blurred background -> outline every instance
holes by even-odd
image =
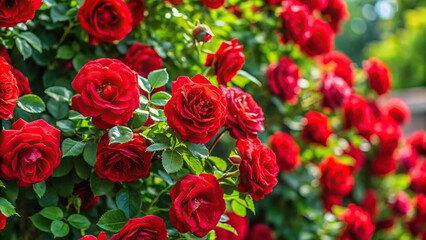
[[[410,124],[406,126],[404,130],[406,134],[410,133],[417,129],[426,129],[426,0],[347,0],[348,8],[352,17],[344,26],[343,33],[336,38],[336,48],[346,53],[354,62],[360,68],[362,60],[372,56],[375,56],[387,63],[392,73],[393,81],[393,91],[391,95],[403,99],[409,106],[412,112],[412,120]]]

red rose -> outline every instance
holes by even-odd
[[[132,14],[129,9],[124,0],[86,0],[79,10],[78,13],[78,19],[82,28],[89,33],[89,43],[96,44],[99,42],[110,42],[122,40],[132,29]]]
[[[140,75],[146,79],[151,71],[157,70],[162,68],[162,59],[157,53],[154,49],[144,44],[137,42],[135,42],[128,50],[125,56],[122,60],[125,64],[135,71]]]
[[[388,116],[394,120],[396,122],[401,125],[403,125],[409,122],[411,117],[411,113],[409,108],[406,103],[402,100],[398,98],[392,98],[388,100],[382,105],[381,109],[384,115]]]
[[[394,217],[389,217],[391,218],[386,218],[382,220],[380,220],[375,223],[375,227],[376,231],[382,230],[387,231],[392,229],[395,224],[396,220]]]
[[[119,233],[113,235],[111,240],[115,240],[148,239],[163,240],[167,240],[167,232],[165,222],[159,217],[152,215],[148,215],[140,218],[129,219],[128,223],[121,229]]]
[[[311,15],[307,6],[296,1],[282,1],[281,23],[282,25],[284,42],[292,41],[297,44],[301,45],[306,41],[309,36],[312,25],[314,21],[313,17]]]
[[[164,0],[167,2],[171,4],[176,6],[181,4],[183,1],[184,0]]]
[[[219,185],[218,181],[212,174],[202,174],[199,176],[187,174],[183,179],[177,182],[175,186],[171,189],[170,193],[172,204],[169,214],[170,220],[173,226],[181,233],[190,232],[198,237],[203,237],[210,231],[215,228],[225,210],[225,202],[223,198],[223,192]]]
[[[144,0],[128,0],[127,5],[129,10],[130,10],[132,17],[132,28],[137,28],[144,19],[145,13],[145,9]]]
[[[326,192],[323,196],[323,204],[324,210],[328,212],[332,212],[332,207],[336,205],[339,206],[341,205],[343,200],[342,201],[342,196],[338,195],[330,194]]]
[[[332,51],[322,56],[321,56],[320,60],[324,70],[327,72],[333,73],[337,76],[341,78],[346,82],[349,87],[352,87],[354,80],[354,70],[352,62],[344,53],[337,51]]]
[[[410,231],[413,236],[416,236],[423,231],[426,226],[426,196],[422,194],[417,194],[415,197],[415,204],[416,211],[415,216],[407,223]]]
[[[375,124],[375,121],[372,109],[367,102],[362,96],[355,94],[350,95],[345,101],[343,105],[344,123],[345,128],[347,129],[351,127],[354,127],[360,135],[366,137],[368,140],[373,132],[373,128]]]
[[[342,231],[339,237],[340,240],[353,239],[361,239],[366,240],[371,239],[374,232],[374,226],[372,222],[371,218],[368,213],[364,211],[359,207],[353,204],[349,204],[345,211],[339,216],[339,220],[343,221],[346,225]]]
[[[35,15],[35,11],[41,7],[42,0],[2,0],[0,3],[0,27],[2,28],[13,27],[20,23],[24,23],[31,19],[33,19]]]
[[[214,137],[225,122],[227,117],[227,112],[226,99],[220,89],[212,85],[210,81],[203,76],[198,74],[191,79],[188,77],[179,77],[176,81],[172,83],[172,97],[166,104],[164,109],[168,124],[173,130],[177,132],[183,141],[190,141],[199,144],[204,144]]]
[[[272,231],[267,225],[261,224],[256,224],[250,228],[246,239],[244,240],[261,240],[259,239],[266,240],[274,240],[275,238]]]
[[[61,157],[60,142],[60,131],[47,123],[41,119],[28,123],[20,118],[19,120],[13,123],[10,130],[2,130],[0,137],[0,173],[3,178],[10,181],[16,181],[19,186],[24,187],[43,181],[52,175],[54,169],[59,165]]]
[[[243,13],[238,5],[228,5],[226,8],[227,10],[233,14],[238,18],[242,18],[243,14]]]
[[[11,70],[11,71],[14,76],[16,80],[19,91],[20,92],[19,97],[27,94],[31,94],[32,92],[30,87],[29,84],[28,78],[23,75],[19,70],[12,67]]]
[[[426,160],[422,160],[417,162],[416,166],[409,172],[409,176],[411,180],[411,183],[410,188],[413,192],[426,194]]]
[[[223,41],[219,48],[215,54],[209,53],[206,60],[205,66],[210,66],[212,67],[217,78],[218,83],[226,86],[238,72],[242,67],[245,61],[245,57],[243,53],[243,46],[238,44],[238,39],[236,38],[231,41]]]
[[[399,162],[400,162],[403,169],[406,172],[410,171],[416,164],[419,157],[419,154],[410,146],[405,146],[401,151],[399,157]]]
[[[324,115],[318,112],[313,111],[309,111],[305,116],[305,121],[304,126],[301,133],[303,139],[308,142],[312,143],[316,143],[327,147],[327,140],[332,133],[332,130],[330,126],[328,118]]]
[[[132,138],[129,142],[120,144],[118,143],[109,144],[109,138],[107,133],[102,136],[102,137],[97,147],[96,154],[96,161],[94,167],[97,174],[102,178],[106,178],[114,182],[129,182],[148,177],[150,168],[152,153],[146,151],[149,142],[143,138],[138,134],[134,133]]]
[[[98,236],[99,237],[96,237],[92,235],[88,235],[81,238],[78,240],[108,240],[107,236],[105,232],[101,232]]]
[[[372,219],[376,216],[378,208],[378,199],[376,191],[372,189],[368,189],[365,193],[364,199],[362,203],[361,204],[361,208],[369,214],[371,218]]]
[[[320,180],[323,190],[328,194],[343,196],[347,195],[352,191],[354,184],[354,179],[351,173],[349,166],[338,163],[335,156],[327,156],[319,165],[319,167],[321,174]]]
[[[215,9],[219,8],[225,4],[225,0],[200,0],[202,4],[209,8],[210,9]]]
[[[0,57],[0,119],[9,119],[13,117],[13,111],[17,103],[19,95],[19,89],[16,80],[11,71],[11,67],[6,61],[3,57]]]
[[[264,196],[272,192],[273,188],[277,183],[277,177],[279,170],[274,152],[270,149],[262,144],[256,137],[251,139],[239,139],[236,144],[241,159],[241,163],[239,167],[240,175],[240,181],[238,187],[238,191],[243,192],[248,192],[254,200],[259,200],[264,198]]]
[[[94,125],[101,129],[107,129],[117,125],[126,125],[133,115],[133,111],[139,108],[139,101],[138,78],[136,73],[120,61],[115,59],[102,58],[96,60],[90,61],[83,66],[74,79],[72,83],[73,88],[79,95],[72,97],[72,108],[85,116],[90,116]]]
[[[323,76],[322,83],[320,90],[323,95],[322,102],[322,107],[330,107],[331,109],[335,109],[341,106],[347,97],[351,96],[351,89],[344,80],[338,77],[333,74],[327,74]]]
[[[258,132],[264,131],[264,124],[263,126],[264,117],[262,109],[256,102],[251,95],[247,93],[236,87],[232,87],[228,89],[221,87],[221,91],[222,90],[227,100],[228,112],[228,116],[225,125],[229,128],[230,134],[235,139],[256,137]]]
[[[418,130],[407,137],[407,143],[411,145],[414,149],[416,151],[420,154],[422,155],[426,155],[426,131],[422,130]]]
[[[276,156],[277,161],[280,171],[291,171],[295,169],[295,168],[301,164],[299,152],[299,147],[292,137],[288,134],[283,132],[275,132],[269,139],[269,143]]]
[[[249,226],[249,222],[247,218],[243,217],[241,217],[232,212],[226,213],[227,218],[229,219],[224,223],[229,225],[233,227],[236,231],[237,235],[229,231],[222,228],[216,227],[214,230],[216,235],[216,239],[229,240],[245,240]]]
[[[379,177],[383,177],[387,176],[392,173],[397,169],[397,162],[393,155],[380,155],[379,153],[379,155],[375,157],[372,161],[371,166],[371,171],[374,175]]]
[[[391,86],[391,78],[389,70],[386,64],[383,63],[383,62],[376,58],[371,58],[366,61],[363,62],[363,69],[365,72],[367,76],[369,84],[374,91],[379,95],[382,95],[386,93],[390,90]]]
[[[391,207],[393,211],[396,215],[402,215],[404,216],[408,214],[408,212],[410,212],[413,206],[412,205],[410,198],[407,193],[403,192],[399,192],[392,200],[391,203]]]
[[[353,167],[352,165],[353,171],[357,172],[361,170],[364,165],[365,161],[365,155],[360,149],[356,147],[352,144],[349,144],[349,146],[344,152],[344,154],[353,158],[354,160],[355,161]]]
[[[339,33],[341,29],[341,27],[344,21],[348,20],[350,15],[348,10],[347,8],[346,1],[342,0],[328,0],[328,4],[326,8],[322,11],[322,13],[324,17],[334,32]]]
[[[381,120],[376,123],[374,127],[374,133],[378,136],[379,142],[379,151],[381,155],[392,155],[398,146],[399,144],[399,140],[402,136],[402,131],[399,125],[398,125],[392,120],[388,118],[382,116]]]
[[[6,62],[10,63],[11,61],[11,59],[8,53],[6,48],[0,45],[0,57],[3,57],[6,61]]]
[[[99,201],[99,197],[94,195],[91,189],[90,184],[89,182],[85,181],[75,185],[73,190],[72,195],[77,197],[80,198],[81,202],[80,210],[83,211],[91,209],[97,205]]]
[[[209,26],[204,24],[200,24],[193,29],[192,34],[195,40],[206,43],[210,41],[213,37],[214,35],[211,30]]]
[[[311,28],[310,29],[310,33],[308,38],[301,45],[301,50],[306,54],[312,57],[328,53],[334,48],[334,34],[332,30],[327,23],[320,19],[315,19]]]
[[[327,7],[328,3],[329,0],[299,0],[299,1],[307,6],[311,12],[315,10],[323,10]]]
[[[3,230],[5,228],[7,220],[7,217],[5,215],[4,216],[2,212],[0,212],[0,230]]]
[[[280,61],[277,63],[270,64],[267,69],[266,72],[269,87],[272,93],[280,97],[284,101],[288,101],[292,105],[296,103],[298,99],[298,95],[301,91],[297,81],[301,78],[301,75],[298,67],[293,60],[287,57],[281,57]]]

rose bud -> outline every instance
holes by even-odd
[[[11,67],[3,57],[0,57],[0,119],[5,119],[5,120],[9,119],[13,117],[13,112],[17,102],[20,92],[16,79],[11,71]]]
[[[6,1],[1,1],[0,14],[0,28],[13,27],[20,23],[24,23],[31,19],[33,19],[35,15],[35,11],[41,7],[42,0],[8,0]]]
[[[276,155],[277,161],[280,171],[291,171],[295,169],[301,163],[299,151],[299,147],[292,137],[288,134],[283,132],[276,132],[270,136],[269,140],[269,144]]]
[[[167,240],[167,231],[165,223],[162,218],[152,215],[147,215],[140,218],[136,218],[130,219],[118,233],[112,236],[111,240],[144,239]]]
[[[359,207],[353,204],[349,204],[345,211],[339,216],[338,215],[339,220],[346,224],[339,236],[338,240],[351,239],[364,239],[366,240],[371,238],[374,232],[374,226],[372,222],[371,218],[368,213],[363,210]]]
[[[416,151],[420,154],[422,155],[426,155],[426,131],[422,130],[418,130],[407,137],[407,143],[411,145],[414,149]]]
[[[327,117],[321,113],[313,111],[309,111],[305,116],[305,120],[303,128],[301,134],[303,139],[308,142],[318,144],[323,146],[327,146],[327,140],[332,133],[332,130],[330,126],[329,121]]]
[[[363,62],[363,69],[365,72],[367,76],[369,85],[378,95],[382,95],[386,93],[390,90],[391,86],[391,78],[389,70],[386,64],[383,63],[383,62],[376,58],[371,58],[366,61]]]
[[[231,232],[222,228],[216,227],[214,230],[216,235],[216,239],[231,240],[245,240],[246,238],[247,232],[249,228],[249,222],[247,218],[245,217],[241,217],[232,212],[225,213],[225,214],[228,218],[228,220],[224,223],[229,225],[235,229],[236,233]]]
[[[202,24],[200,24],[194,28],[192,33],[195,40],[206,43],[208,42],[212,39],[214,35],[208,25]]]
[[[327,73],[332,73],[337,76],[341,78],[346,82],[349,87],[353,87],[354,77],[354,70],[352,62],[345,54],[339,51],[332,51],[320,57],[320,63],[322,66],[323,70]]]
[[[344,196],[348,194],[352,191],[354,184],[354,179],[351,173],[349,166],[338,163],[335,156],[328,156],[319,164],[319,168],[321,173],[320,182],[323,189],[327,194],[337,195],[340,196]]]
[[[391,207],[393,211],[396,215],[407,215],[408,213],[412,208],[412,206],[410,198],[407,193],[403,192],[399,192],[392,200],[391,203]]]
[[[98,233],[100,234],[96,237],[92,235],[88,235],[81,238],[78,240],[108,240],[107,236],[105,232],[100,232],[102,233]]]
[[[409,108],[406,104],[405,102],[398,98],[391,98],[384,103],[381,108],[382,112],[387,116],[388,116],[396,122],[401,125],[403,125],[409,122],[411,117],[411,113]]]
[[[344,80],[338,77],[333,74],[327,74],[323,76],[322,83],[320,90],[323,96],[322,101],[322,107],[330,107],[331,109],[335,109],[341,106],[347,97],[351,96],[351,89]]]
[[[347,20],[348,20],[350,15],[348,10],[347,5],[345,0],[328,0],[328,3],[326,7],[322,12],[323,15],[326,20],[331,28],[335,33],[339,33],[341,29],[342,23]]]

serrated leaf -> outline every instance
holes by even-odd
[[[67,223],[60,221],[56,220],[52,222],[50,229],[51,233],[53,234],[55,238],[58,237],[62,237],[67,236],[70,230],[69,226]]]
[[[209,155],[209,151],[208,149],[205,145],[201,144],[195,144],[191,142],[185,142],[185,144],[188,148],[191,153],[199,157],[203,158],[207,158]]]
[[[66,102],[70,101],[70,100],[73,95],[72,91],[71,91],[64,87],[56,86],[52,86],[54,87],[50,87],[45,90],[46,95],[47,95],[57,101],[62,101]]]
[[[83,230],[87,229],[90,227],[91,223],[90,221],[86,216],[78,214],[73,214],[69,216],[68,219],[69,224],[75,228]]]
[[[239,216],[244,217],[247,215],[246,207],[245,207],[238,202],[239,201],[233,200],[231,204],[231,208],[234,213]]]
[[[150,117],[153,118],[151,119],[157,122],[165,122],[167,120],[164,113],[164,110],[160,109],[157,109],[150,107],[149,108]]]
[[[152,152],[159,151],[169,148],[170,148],[170,146],[163,143],[155,143],[147,147],[146,151],[148,152]]]
[[[110,192],[113,188],[114,187],[114,183],[106,179],[100,178],[96,173],[92,173],[91,177],[90,178],[90,183],[92,191],[93,192],[95,196],[100,196],[105,195]]]
[[[169,93],[160,91],[162,92],[157,92],[152,95],[150,101],[151,99],[151,104],[159,106],[165,106],[168,101],[171,97],[171,95]]]
[[[24,59],[25,60],[31,56],[32,54],[32,49],[28,42],[25,40],[21,38],[16,38],[15,41],[16,46],[19,52],[20,52]]]
[[[51,223],[52,221],[43,217],[39,214],[38,213],[30,217],[29,218],[34,226],[38,229],[44,232],[50,233],[50,229]]]
[[[151,90],[152,89],[150,84],[148,80],[148,79],[145,78],[139,75],[138,76],[138,84],[141,89],[147,93],[149,93]]]
[[[87,164],[83,159],[78,159],[74,161],[74,168],[77,175],[79,177],[84,180],[87,180],[90,176],[90,172],[91,174],[92,167]]]
[[[113,210],[111,210],[102,215],[97,224],[100,227],[105,230],[115,233],[119,232],[123,226],[127,223],[128,220],[125,215],[121,210],[117,209]]]
[[[168,83],[169,77],[169,76],[166,70],[167,69],[161,69],[153,71],[148,75],[148,80],[153,90],[154,89],[163,86]]]
[[[167,150],[162,153],[162,164],[167,173],[172,173],[177,172],[182,168],[183,164],[183,160],[179,153],[177,151]]]
[[[30,113],[41,113],[45,111],[46,107],[46,106],[42,99],[36,95],[32,94],[28,94],[23,96],[18,99],[17,105],[23,110]]]
[[[234,233],[232,234],[238,235],[235,229],[231,225],[224,223],[218,223],[217,226],[219,228],[221,228],[228,231]]]
[[[48,219],[53,220],[61,220],[64,216],[63,211],[58,207],[53,206],[49,206],[42,209],[39,213],[42,216]]]
[[[149,117],[149,112],[144,110],[138,109],[133,112],[133,116],[129,121],[128,126],[132,129],[138,129],[142,127],[145,124]]]
[[[247,72],[243,70],[239,70],[237,74],[249,80],[255,84],[260,87],[262,87],[262,83],[255,77]]]
[[[226,171],[227,167],[227,163],[224,159],[214,156],[209,156],[208,159],[211,162],[217,167],[217,169],[223,172]]]
[[[110,140],[109,144],[120,143],[122,144],[123,143],[129,142],[133,137],[133,132],[130,128],[122,126],[116,126],[112,128],[111,128],[108,133],[109,139]]]
[[[116,203],[118,208],[122,210],[125,214],[127,218],[131,218],[136,216],[140,212],[142,203],[141,199],[141,195],[137,191],[126,188],[128,189],[123,189],[118,192],[116,196]]]
[[[41,198],[44,194],[46,191],[46,185],[44,181],[37,183],[33,185],[33,189],[39,198]]]
[[[34,33],[30,32],[23,32],[19,34],[19,38],[21,38],[25,40],[35,49],[39,52],[42,52],[42,45],[40,40]]]
[[[83,153],[83,157],[86,162],[91,166],[93,167],[96,161],[96,150],[97,146],[95,143],[91,142],[87,142],[87,143],[84,149]]]
[[[67,60],[72,59],[75,55],[76,54],[72,47],[72,46],[67,45],[63,45],[59,47],[58,50],[56,57],[56,58],[60,59],[64,59]]]
[[[75,156],[76,156],[80,155],[83,151],[84,148],[86,144],[87,143],[76,141],[70,138],[67,138],[63,141],[61,149],[62,151],[62,157]]]
[[[13,215],[17,214],[15,210],[15,208],[9,201],[4,198],[0,197],[0,212],[7,217],[9,217]]]

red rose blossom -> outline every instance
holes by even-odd
[[[332,73],[337,76],[341,78],[346,82],[349,87],[352,87],[354,80],[354,70],[352,62],[345,54],[339,51],[333,51],[321,56],[320,61],[322,65],[323,70],[325,70],[325,72]]]
[[[354,160],[354,165],[352,166],[353,170],[353,171],[357,172],[361,170],[364,165],[365,161],[365,154],[358,148],[352,144],[349,144],[349,146],[346,150],[345,148],[344,155],[346,155],[352,157]]]
[[[75,185],[73,190],[72,195],[78,197],[81,201],[81,203],[80,210],[83,211],[91,209],[97,205],[99,201],[99,196],[94,196],[94,194],[91,189],[90,184],[88,181],[84,181],[80,183]]]
[[[399,160],[400,163],[404,171],[407,172],[411,170],[416,164],[419,158],[419,155],[410,145],[406,146],[400,151]]]
[[[127,5],[129,10],[130,10],[132,17],[132,27],[133,29],[137,28],[144,19],[145,15],[145,7],[144,0],[128,0]]]
[[[362,203],[361,204],[361,208],[369,214],[372,220],[376,216],[378,208],[378,201],[377,192],[373,189],[368,189],[365,193],[365,195]]]
[[[28,78],[23,75],[18,69],[12,67],[11,70],[12,74],[13,74],[16,80],[19,91],[20,92],[19,97],[20,97],[27,94],[31,94],[32,92],[30,87]]]
[[[107,236],[105,232],[100,232],[102,233],[98,233],[100,234],[96,237],[92,235],[88,235],[81,238],[78,240],[108,240]]]
[[[225,0],[200,0],[202,4],[209,8],[210,9],[215,9],[219,8],[225,4]]]
[[[329,0],[299,0],[299,1],[307,6],[311,12],[315,10],[323,10],[327,7],[328,3]]]
[[[292,105],[298,102],[298,95],[301,91],[298,85],[298,81],[301,77],[300,71],[298,67],[291,58],[287,57],[282,57],[278,63],[273,63],[269,65],[266,71],[267,81],[268,79],[268,85],[272,93],[280,97],[283,101],[287,101],[287,102]]]
[[[150,168],[152,153],[146,151],[149,142],[138,134],[134,133],[132,139],[128,142],[122,144],[118,143],[109,144],[108,132],[102,136],[102,137],[97,147],[96,154],[96,161],[94,167],[97,174],[102,178],[106,178],[114,182],[129,182],[148,177]]]
[[[315,19],[311,28],[310,29],[310,33],[308,38],[301,45],[301,50],[307,55],[312,57],[328,53],[333,50],[334,46],[334,33],[330,27],[327,23],[320,19]]]
[[[350,167],[342,164],[338,162],[335,156],[332,155],[327,157],[319,164],[319,167],[321,174],[320,180],[323,190],[328,194],[336,195],[340,196],[344,196],[348,194],[352,191],[354,184],[354,179],[351,173]]]
[[[261,240],[259,239],[266,240],[274,240],[275,238],[272,231],[267,225],[261,224],[256,224],[250,228],[246,239],[244,240]]]
[[[3,57],[0,57],[0,119],[9,119],[13,117],[13,111],[17,103],[19,95],[19,89],[15,77],[11,71],[11,67],[6,61]]]
[[[351,89],[344,80],[338,77],[333,74],[327,74],[323,76],[322,83],[320,90],[323,96],[322,101],[322,107],[330,107],[331,109],[335,109],[341,106],[347,97],[351,96]]]
[[[157,53],[154,49],[142,43],[136,42],[127,50],[125,57],[121,60],[134,71],[135,71],[140,75],[146,79],[151,71],[157,70],[162,68],[162,59]]]
[[[204,144],[214,137],[225,122],[227,117],[227,112],[226,99],[220,89],[212,85],[210,81],[203,76],[198,74],[191,79],[188,77],[179,77],[176,81],[172,83],[172,97],[166,104],[164,109],[168,125],[181,136],[182,141],[190,141],[199,144]]]
[[[111,240],[115,240],[148,239],[163,240],[167,240],[167,232],[165,222],[159,217],[152,215],[148,215],[143,217],[130,219],[118,233],[112,236]]]
[[[383,62],[376,58],[371,58],[366,61],[363,62],[363,69],[365,72],[367,76],[369,84],[374,91],[379,95],[382,95],[386,93],[390,90],[391,86],[391,78],[389,70],[386,64],[383,63]]]
[[[0,230],[3,230],[5,228],[7,220],[7,217],[5,215],[4,216],[2,212],[0,212]]]
[[[416,131],[407,137],[407,143],[411,145],[415,151],[422,155],[426,155],[426,131],[422,130],[418,130]]]
[[[343,22],[349,19],[350,15],[348,10],[347,5],[345,0],[328,0],[328,4],[326,8],[322,11],[323,16],[326,20],[331,28],[335,33],[339,33],[341,29]]]
[[[301,164],[299,152],[299,147],[292,137],[288,134],[283,132],[275,132],[269,139],[269,143],[276,156],[277,161],[280,171],[291,171],[295,169],[295,168]]]
[[[371,163],[371,173],[376,176],[380,177],[384,177],[389,175],[393,173],[397,168],[397,162],[393,155],[381,155],[379,154],[378,156],[374,157]]]
[[[366,240],[371,239],[374,232],[374,226],[372,222],[371,218],[368,213],[364,211],[359,207],[353,204],[349,204],[345,211],[339,216],[339,220],[345,223],[345,227],[343,229],[339,237],[339,240],[354,239],[361,239]]]
[[[264,198],[264,196],[272,192],[273,188],[277,183],[277,177],[279,170],[274,152],[270,149],[262,144],[256,137],[251,139],[239,139],[236,144],[241,160],[239,168],[240,174],[240,181],[238,187],[238,191],[243,192],[248,192],[254,200],[259,200]]]
[[[232,212],[229,212],[225,214],[228,218],[228,220],[224,223],[229,225],[235,229],[237,234],[233,234],[235,233],[229,231],[222,228],[217,227],[214,229],[216,237],[216,239],[229,240],[245,240],[246,238],[247,232],[249,228],[249,222],[247,218],[239,216]]]
[[[332,133],[332,130],[330,126],[329,121],[327,117],[321,113],[313,111],[309,111],[305,116],[305,122],[301,134],[303,139],[308,142],[318,144],[323,146],[327,146],[327,140]]]
[[[355,94],[350,95],[345,101],[343,105],[344,127],[347,129],[351,127],[354,127],[360,135],[365,137],[365,138],[369,139],[373,132],[373,128],[375,124],[375,119],[371,108],[366,100],[362,96]]]
[[[0,57],[3,57],[6,61],[6,62],[10,63],[11,61],[11,59],[6,48],[4,46],[0,45]]]
[[[219,185],[218,181],[212,174],[202,174],[199,176],[187,174],[183,179],[177,182],[170,192],[172,206],[169,212],[170,221],[175,228],[181,233],[190,232],[198,237],[203,237],[210,231],[215,228],[225,210],[225,202],[223,198],[223,192]]]
[[[33,19],[35,15],[35,11],[41,7],[42,0],[0,0],[0,28],[13,27],[18,24],[27,22],[28,20]]]
[[[400,192],[392,199],[391,203],[391,207],[394,213],[397,215],[403,216],[408,214],[409,210],[410,212],[412,208],[413,207],[411,202],[410,198],[407,193],[403,192]]]
[[[126,125],[133,115],[133,111],[139,108],[139,101],[138,78],[136,72],[132,71],[130,68],[120,61],[115,59],[102,58],[96,60],[90,61],[83,66],[74,79],[72,83],[73,88],[79,95],[72,97],[72,108],[85,116],[90,116],[94,125],[101,129],[107,129],[117,125]]]
[[[301,45],[306,41],[310,34],[309,30],[310,31],[314,21],[313,17],[311,15],[307,6],[297,1],[289,0],[291,1],[284,1],[282,2],[281,23],[282,25],[284,42],[292,41],[297,44]]]
[[[19,186],[23,187],[27,187],[45,180],[53,174],[53,170],[59,165],[61,157],[60,142],[60,131],[47,123],[41,119],[28,123],[20,119],[13,123],[9,130],[2,130],[0,137],[0,173],[2,178],[11,181],[16,181]]]
[[[381,120],[376,123],[374,127],[374,134],[378,136],[379,142],[379,151],[381,155],[392,155],[398,146],[399,145],[399,141],[402,136],[402,131],[401,127],[392,120],[388,118],[382,116]]]
[[[403,125],[409,122],[411,117],[411,113],[409,108],[405,102],[398,98],[392,98],[388,100],[381,106],[382,113],[386,115],[393,119],[396,122],[401,125]]]
[[[410,188],[413,192],[418,193],[426,194],[426,160],[422,159],[423,160],[418,161],[415,167],[414,168],[410,170],[409,175],[411,182]]]
[[[226,86],[242,67],[245,61],[245,57],[243,53],[243,46],[238,44],[238,39],[236,38],[230,41],[223,41],[216,53],[208,53],[206,61],[205,66],[210,66],[212,67],[217,78],[218,84]]]
[[[110,42],[122,40],[132,29],[132,14],[124,0],[86,0],[79,10],[77,15],[81,26],[89,35],[89,42],[92,44],[96,44],[99,42]]]
[[[222,90],[227,100],[228,112],[228,116],[226,121],[225,126],[229,128],[230,135],[236,139],[257,137],[257,133],[264,131],[264,127],[263,123],[264,119],[264,115],[262,109],[256,102],[251,95],[243,91],[239,88],[235,87],[227,88],[221,87],[221,91]]]

